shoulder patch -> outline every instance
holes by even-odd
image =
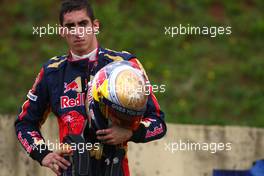
[[[65,58],[61,60],[57,60],[57,62],[52,63],[47,66],[47,68],[58,68],[60,64],[64,62],[65,60],[66,62],[66,58]]]
[[[122,54],[132,55],[132,54],[126,51],[123,51],[119,52],[121,51],[117,51],[107,48],[104,49],[112,53],[117,54],[123,55]]]
[[[119,52],[114,50],[107,48],[104,49],[110,52],[117,53]]]
[[[112,56],[108,54],[105,54],[103,55],[114,61],[123,61],[124,59],[120,56]]]
[[[142,71],[145,76],[148,81],[149,79],[145,70],[143,66],[139,60],[137,59],[135,59],[135,61],[138,65],[140,70]]]
[[[126,51],[122,51],[122,53],[128,54],[132,55],[132,54]]]
[[[54,61],[52,60],[57,61],[60,59],[58,56],[57,56],[55,56],[49,60]]]
[[[129,59],[134,58],[136,57],[132,54],[128,52],[124,51],[121,52],[112,50],[107,48],[104,49],[105,53],[104,51],[104,56],[114,61],[131,60]]]

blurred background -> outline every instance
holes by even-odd
[[[240,169],[248,169],[254,160],[264,158],[264,128],[264,71],[264,52],[263,48],[264,30],[264,0],[258,0],[165,0],[160,1],[132,0],[96,0],[92,1],[96,17],[101,21],[101,28],[98,36],[101,46],[120,51],[124,50],[135,54],[141,61],[147,72],[152,84],[160,85],[166,84],[166,93],[156,93],[159,102],[169,124],[168,134],[163,140],[145,145],[137,145],[131,144],[132,176],[147,176],[151,175],[180,176],[191,175],[196,176],[209,176],[213,168]],[[59,24],[58,19],[60,1],[48,0],[43,1],[29,0],[0,0],[0,73],[1,77],[0,86],[0,153],[0,166],[4,169],[0,175],[30,175],[49,175],[39,165],[24,154],[14,135],[13,123],[16,115],[35,79],[43,63],[54,56],[68,54],[67,46],[64,40],[57,35],[45,35],[41,37],[33,34],[33,27]],[[232,142],[232,152],[222,151],[213,155],[209,152],[179,152],[174,155],[164,150],[164,143],[175,142],[182,139],[199,142]],[[208,35],[165,35],[166,27],[177,27],[181,24],[185,26],[216,26],[231,27],[232,35],[218,35],[213,38]],[[46,124],[44,135],[51,139],[57,138],[51,131],[57,130],[55,119],[51,118]],[[165,166],[160,166],[159,161],[167,161]],[[15,170],[13,163],[17,163]]]
[[[264,17],[263,13],[264,5],[263,0],[244,0],[238,1],[222,0],[203,0],[199,1],[191,0],[174,0],[152,1],[139,0],[135,1],[129,0],[114,0],[110,1],[102,0],[93,1],[95,14],[101,23],[101,29],[98,38],[102,46],[116,50],[125,50],[135,54],[142,62],[153,84],[166,84],[166,93],[156,93],[162,108],[165,112],[167,121],[177,123],[236,125],[264,127],[264,88],[263,84],[264,78],[264,52],[263,48],[264,30]],[[0,36],[0,73],[1,77],[0,86],[0,114],[16,114],[43,63],[53,56],[67,54],[67,47],[66,42],[57,35],[47,35],[40,37],[33,34],[33,26],[45,26],[58,24],[59,1],[49,0],[42,1],[28,0],[1,0],[0,23],[1,27]],[[219,35],[214,38],[202,35],[179,35],[172,37],[165,34],[165,27],[172,26],[180,26],[178,24],[194,26],[232,26],[232,35]]]

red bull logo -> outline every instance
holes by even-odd
[[[62,96],[60,97],[60,101],[61,109],[73,107],[80,106],[84,106],[85,104],[85,93],[77,93],[77,97],[75,98],[70,98],[67,96]]]
[[[145,127],[149,127],[150,126],[152,122],[156,122],[156,120],[154,119],[148,118],[144,118],[146,119],[143,119],[140,123],[144,125]]]
[[[32,149],[31,145],[29,144],[26,138],[22,138],[22,134],[20,131],[18,134],[18,138],[21,143],[24,147],[28,153],[31,153]]]
[[[81,77],[77,77],[76,79],[69,83],[64,83],[64,89],[65,87],[64,93],[66,93],[70,91],[82,92],[82,90]]]
[[[163,127],[161,123],[160,126],[156,126],[153,131],[147,130],[147,132],[145,138],[148,138],[156,136],[162,133],[163,133]]]
[[[42,139],[40,135],[37,131],[34,131],[30,132],[26,132],[32,137],[36,137],[34,138]]]
[[[36,131],[31,131],[33,132],[29,132],[27,133],[31,136],[34,141],[34,142],[36,145],[44,143],[43,139],[42,138],[38,132]]]

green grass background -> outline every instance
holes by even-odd
[[[125,50],[136,54],[144,66],[153,84],[166,84],[166,92],[156,94],[168,122],[181,123],[233,125],[242,125],[264,127],[264,52],[263,48],[264,30],[264,0],[247,0],[235,1],[225,0],[221,1],[215,0],[177,0],[148,1],[144,0],[114,0],[110,1],[99,0],[93,3],[96,17],[101,21],[101,30],[98,36],[101,46],[117,50]],[[53,56],[67,54],[67,46],[61,37],[55,35],[40,37],[32,35],[32,27],[50,24],[58,24],[58,17],[59,1],[49,0],[42,1],[28,0],[1,0],[0,23],[1,28],[0,33],[0,80],[0,114],[16,114],[19,107],[23,102],[27,92],[31,87],[42,64]],[[175,36],[174,38],[164,34],[166,26],[179,26],[179,24],[197,26],[232,26],[232,34],[228,36],[220,36],[213,38],[208,36],[190,35]]]

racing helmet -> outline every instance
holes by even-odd
[[[91,89],[92,97],[95,103],[98,103],[101,114],[102,113],[103,117],[107,119],[113,124],[119,125],[125,128],[136,130],[139,125],[144,113],[145,113],[148,96],[145,92],[148,82],[144,72],[139,69],[134,63],[127,61],[117,61],[109,64],[104,67],[97,72],[92,82]]]

